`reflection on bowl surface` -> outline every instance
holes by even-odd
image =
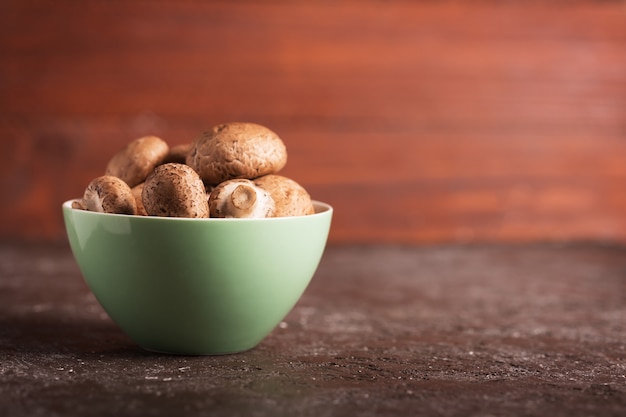
[[[128,336],[145,349],[161,352],[183,354],[224,354],[244,351],[254,347],[273,330],[294,306],[313,277],[326,246],[333,210],[327,203],[315,202],[316,213],[308,216],[256,219],[194,219],[136,216],[98,213],[73,209],[69,200],[62,206],[67,233],[72,251],[84,278],[103,308]]]

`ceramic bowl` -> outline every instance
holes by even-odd
[[[209,355],[241,352],[255,347],[280,323],[300,298],[315,273],[326,246],[333,210],[328,204],[315,201],[316,214],[306,216],[256,219],[199,219],[151,217],[96,213],[71,208],[71,200],[62,205],[67,234],[74,257],[87,284],[111,319],[138,345],[148,350],[174,354]]]

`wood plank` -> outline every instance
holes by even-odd
[[[145,134],[158,134],[172,144],[188,142],[212,124],[236,120],[256,121],[277,131],[286,142],[290,157],[284,173],[303,183],[317,199],[330,201],[337,209],[331,240],[338,242],[425,242],[481,240],[626,239],[624,187],[626,148],[626,12],[619,2],[581,2],[546,5],[389,2],[292,3],[288,2],[162,2],[130,1],[112,5],[102,2],[7,2],[0,4],[0,184],[5,191],[0,198],[0,238],[59,238],[64,235],[59,206],[62,201],[79,195],[90,179],[101,173],[109,157],[130,140]]]

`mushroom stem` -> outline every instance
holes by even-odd
[[[243,211],[248,211],[256,202],[257,198],[255,190],[251,187],[247,185],[238,185],[233,191],[230,197],[231,202],[234,208]]]
[[[270,217],[273,210],[273,202],[267,193],[255,185],[252,181],[245,179],[233,179],[221,183],[212,190],[209,199],[210,216],[215,217],[238,218],[257,218]]]

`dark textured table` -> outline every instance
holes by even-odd
[[[135,346],[108,318],[84,284],[65,241],[58,244],[0,243],[0,416],[180,416],[193,415],[256,416],[397,416],[420,415],[465,416],[539,415],[554,416],[626,416],[626,247],[599,244],[408,247],[378,246],[329,246],[317,273],[302,299],[279,327],[255,349],[241,354],[211,357],[168,356],[146,352]]]

